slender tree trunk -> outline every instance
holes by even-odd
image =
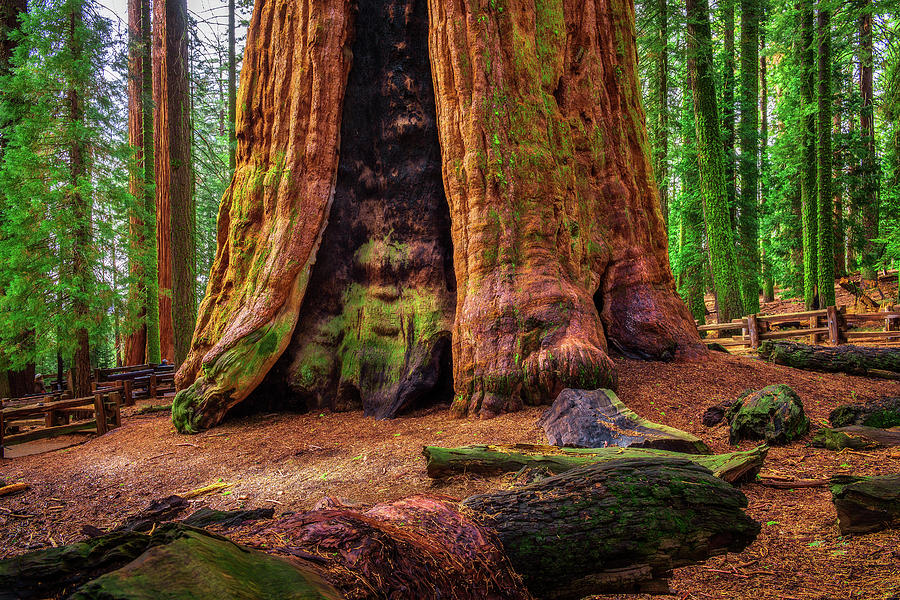
[[[832,215],[833,211],[832,178],[832,148],[831,131],[832,127],[831,50],[831,15],[830,10],[820,8],[818,12],[818,117],[817,126],[818,137],[817,160],[818,194],[817,221],[818,273],[820,307],[835,305],[834,276],[833,235]]]
[[[669,217],[668,184],[668,94],[668,0],[657,0],[658,18],[658,41],[659,53],[657,65],[657,93],[658,113],[656,137],[658,147],[655,156],[655,171],[657,182],[659,186],[660,204],[664,220],[668,223]]]
[[[722,103],[724,154],[724,172],[727,201],[732,226],[736,225],[736,216],[737,201],[736,197],[735,140],[736,136],[735,125],[735,76],[736,64],[735,33],[735,4],[736,0],[722,0],[724,35],[724,65]]]
[[[758,120],[757,105],[759,100],[758,79],[760,0],[741,0],[741,44],[740,139],[741,158],[740,163],[741,187],[739,232],[740,241],[742,297],[746,313],[757,313],[759,309],[759,276],[760,272],[758,198]]]
[[[69,152],[71,179],[71,197],[74,226],[74,239],[73,274],[78,286],[73,295],[73,311],[76,323],[75,335],[76,345],[72,368],[74,393],[76,397],[85,397],[91,394],[91,365],[89,335],[86,323],[90,318],[87,298],[90,291],[87,284],[92,277],[89,256],[91,244],[91,212],[90,198],[85,196],[82,189],[87,175],[87,148],[80,129],[84,127],[84,104],[77,80],[85,75],[78,73],[76,67],[68,94],[69,119],[74,130]],[[82,25],[82,4],[77,0],[70,4],[68,43],[73,62],[77,65],[83,53],[78,33]]]
[[[169,0],[154,4],[154,96],[156,120],[156,191],[159,269],[160,339],[162,357],[179,365],[187,355],[196,318],[195,277],[195,219],[191,180],[190,115],[190,99],[188,73],[187,22],[186,0]]]
[[[132,282],[129,291],[129,314],[138,321],[137,327],[127,337],[125,345],[125,365],[143,364],[146,359],[147,336],[146,313],[146,288],[145,225],[144,196],[144,102],[144,61],[150,59],[144,55],[144,32],[142,28],[142,0],[128,0],[129,43],[128,54],[128,136],[133,155],[133,161],[129,175],[129,192],[135,198],[129,221],[130,246],[129,251],[129,269]]]
[[[769,172],[768,155],[768,100],[767,59],[765,53],[765,27],[761,26],[760,32],[759,84],[761,92],[760,97],[760,179],[761,183],[760,204],[760,215],[766,215],[771,209],[768,205],[768,198],[769,194],[767,189]],[[770,302],[774,301],[774,277],[771,252],[771,231],[765,231],[760,242],[762,251],[761,262],[763,281],[763,302]],[[766,1],[762,0],[761,23],[765,24],[767,12]]]
[[[688,29],[688,68],[693,98],[701,194],[718,312],[718,323],[727,322],[743,314],[730,213],[727,196],[718,113],[716,101],[708,0],[687,0],[686,5]]]
[[[678,288],[693,317],[701,324],[705,323],[706,306],[704,301],[708,260],[703,245],[704,231],[703,208],[696,165],[698,159],[695,141],[696,131],[693,114],[693,105],[690,82],[686,78],[682,92],[682,109],[683,113],[681,137],[683,141],[683,165],[681,182],[682,186],[679,234],[679,253],[680,277]]]
[[[236,149],[235,132],[236,110],[236,67],[235,34],[235,0],[228,0],[228,96],[227,100],[228,114],[229,168],[233,175],[236,163]]]
[[[863,0],[859,17],[859,67],[861,102],[860,120],[863,149],[861,164],[862,185],[861,194],[861,213],[863,238],[861,249],[861,263],[863,275],[868,279],[874,279],[873,267],[880,254],[880,244],[873,241],[879,234],[879,215],[878,192],[879,167],[876,158],[874,116],[874,98],[873,85],[874,63],[872,24],[873,0]]]
[[[843,207],[843,185],[841,175],[843,171],[844,159],[843,144],[840,140],[842,132],[841,115],[839,110],[835,110],[833,117],[833,131],[835,146],[833,150],[833,212],[834,234],[833,253],[836,277],[842,277],[846,275],[845,247],[846,239],[844,228]]]
[[[801,142],[801,186],[804,292],[804,298],[807,309],[816,308],[818,299],[818,253],[817,208],[816,127],[816,115],[813,108],[815,100],[815,56],[814,15],[812,7],[812,0],[800,0],[799,6],[801,23],[801,31],[799,48],[801,71],[801,103],[803,118],[803,138]]]
[[[144,224],[145,230],[144,234],[145,246],[143,253],[145,282],[144,286],[145,300],[146,360],[152,364],[159,364],[161,360],[160,329],[160,318],[157,217],[155,182],[155,141],[153,88],[153,55],[151,29],[151,11],[150,0],[141,0],[142,67],[142,96],[143,186],[142,195],[145,220]]]

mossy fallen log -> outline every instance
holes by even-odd
[[[887,428],[900,426],[900,397],[883,397],[876,401],[863,404],[852,404],[839,406],[829,414],[829,421],[832,427],[843,427],[853,425],[880,428]]]
[[[0,600],[22,600],[63,597],[75,600],[101,599],[106,600],[137,600],[151,598],[250,598],[262,600],[336,600],[342,596],[311,570],[238,546],[227,539],[180,524],[167,524],[157,528],[150,534],[135,532],[119,532],[63,547],[47,549],[0,561]]]
[[[850,345],[830,346],[809,345],[790,341],[769,341],[762,342],[758,350],[760,356],[775,363],[801,369],[828,372],[841,372],[854,375],[880,377],[883,373],[900,374],[900,348],[889,348],[867,347]]]
[[[845,449],[861,450],[900,446],[900,429],[887,430],[862,426],[852,425],[847,427],[835,428],[824,428],[817,431],[811,440],[812,446],[823,447],[827,449],[837,451]]]
[[[704,560],[712,555],[744,549],[756,536],[760,526],[744,514],[745,496],[700,465],[679,458],[617,459],[583,466],[517,489],[472,497],[460,503],[448,498],[416,496],[370,507],[348,507],[332,502],[325,508],[274,520],[235,523],[228,534],[266,554],[238,546],[221,537],[176,522],[158,526],[148,534],[133,532],[113,533],[66,547],[50,549],[0,561],[0,599],[61,597],[125,600],[144,598],[247,599],[368,598],[415,598],[425,600],[529,600],[533,598],[579,598],[585,595],[622,591],[664,591],[670,569]],[[291,558],[291,564],[264,554]]]
[[[866,533],[900,525],[900,474],[872,477],[834,476],[831,481],[831,489],[838,516],[841,534],[856,533]]]
[[[732,483],[748,479],[758,473],[766,457],[768,447],[764,445],[748,451],[714,455],[699,455],[640,448],[569,448],[543,445],[518,444],[514,445],[475,445],[452,448],[426,446],[423,450],[428,475],[433,478],[441,478],[456,473],[474,473],[492,475],[507,472],[515,472],[525,468],[541,469],[553,474],[558,474],[584,465],[622,459],[643,459],[676,458],[685,459],[708,468],[714,475]]]
[[[521,574],[530,592],[539,598],[573,599],[599,593],[630,592],[667,592],[666,575],[673,569],[728,552],[740,552],[755,539],[761,527],[743,512],[748,502],[741,492],[689,460],[662,458],[654,459],[624,459],[583,466],[526,486],[470,497],[461,503],[488,527],[496,530],[516,571]]]

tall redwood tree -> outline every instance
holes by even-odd
[[[257,1],[251,22],[237,103],[237,168],[220,213],[218,249],[189,356],[179,373],[173,420],[182,432],[214,425],[259,385],[321,385],[317,399],[380,400],[370,414],[392,416],[409,389],[436,390],[452,375],[442,348],[444,322],[451,323],[454,412],[487,417],[531,403],[549,402],[566,386],[589,388],[616,385],[616,370],[608,355],[610,346],[629,356],[666,359],[703,352],[692,318],[675,291],[637,79],[633,5],[628,1],[525,0],[486,5],[476,0],[430,0],[425,8],[420,0],[360,1],[358,19],[346,3],[336,0]],[[416,190],[430,181],[435,166],[442,170],[443,191],[429,191],[429,198],[447,200],[418,210]],[[449,228],[450,245],[430,244],[422,224]],[[443,288],[439,275],[452,258],[456,290]],[[374,160],[358,160],[352,144],[373,144]],[[340,314],[321,304],[322,291],[341,299]],[[375,128],[343,108],[345,104],[384,124]],[[368,216],[358,214],[346,200],[371,202]],[[355,86],[351,68],[363,79],[383,81],[381,86]],[[395,59],[411,66],[408,78],[392,69]],[[385,232],[378,219],[394,219],[397,213],[406,215]],[[413,140],[420,152],[404,152],[402,141]],[[406,50],[427,41],[428,55]],[[449,212],[450,225],[436,218],[442,209]],[[455,292],[455,306],[443,300]]]

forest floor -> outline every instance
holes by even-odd
[[[110,528],[159,498],[221,481],[234,484],[222,491],[192,500],[192,507],[210,506],[219,509],[274,507],[277,514],[310,509],[326,495],[360,503],[376,503],[416,493],[437,493],[460,498],[510,485],[510,477],[457,476],[437,484],[426,476],[421,450],[424,445],[454,446],[475,443],[544,442],[543,432],[535,423],[544,408],[536,407],[490,420],[455,420],[447,417],[446,407],[437,407],[390,421],[375,421],[358,413],[267,414],[232,420],[213,430],[192,437],[176,434],[166,413],[140,416],[127,409],[122,427],[75,446],[38,455],[0,460],[0,478],[8,483],[28,482],[30,491],[0,499],[0,558],[81,539],[83,525]],[[749,500],[748,513],[763,525],[758,539],[743,553],[714,558],[701,565],[676,570],[671,582],[675,598],[884,599],[900,597],[900,529],[859,536],[840,536],[828,488],[775,489],[752,483],[742,486]],[[744,390],[777,383],[789,384],[799,393],[815,426],[824,424],[830,410],[843,403],[900,395],[900,382],[806,372],[743,357],[712,353],[700,362],[663,363],[617,360],[621,381],[619,395],[637,414],[702,436],[716,452],[729,451],[726,425],[705,429],[700,418],[705,408]],[[823,478],[840,473],[871,475],[900,472],[900,449],[837,453],[810,447],[807,439],[770,452],[763,473],[801,478]],[[626,595],[607,598],[639,598]]]

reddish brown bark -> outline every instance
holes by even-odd
[[[171,210],[170,183],[172,178],[170,157],[171,153],[169,94],[168,78],[170,57],[167,41],[167,0],[152,2],[153,19],[152,32],[152,89],[154,105],[154,127],[156,197],[157,253],[159,301],[160,354],[162,359],[174,362],[174,332],[172,318],[172,297],[173,283],[171,233]]]
[[[557,0],[537,10],[534,1],[520,0],[505,3],[500,10],[473,0],[430,1],[430,39],[447,195],[450,202],[458,292],[454,345],[455,410],[487,416],[519,407],[523,401],[547,402],[565,387],[592,388],[616,386],[615,370],[607,354],[607,341],[625,353],[646,357],[672,357],[681,350],[701,352],[692,318],[676,294],[667,256],[667,242],[656,186],[650,165],[648,142],[637,77],[633,5],[626,0]]]
[[[222,202],[218,220],[218,248],[205,298],[202,303],[190,353],[177,375],[180,392],[173,409],[173,419],[180,430],[191,431],[220,422],[227,410],[245,398],[259,384],[290,341],[330,207],[337,166],[339,129],[344,90],[350,65],[350,7],[342,0],[300,0],[293,2],[261,0],[256,4],[248,34],[237,105],[237,170]]]
[[[637,82],[632,5],[625,0],[610,3],[555,0],[539,8],[525,0],[483,7],[473,0],[429,1],[429,47],[435,94],[435,116],[430,115],[429,88],[413,49],[424,34],[415,24],[423,9],[415,0],[360,4],[354,58],[360,80],[380,83],[346,87],[352,11],[341,2],[263,2],[258,2],[250,28],[239,97],[237,171],[220,212],[218,252],[188,361],[178,375],[179,392],[172,414],[183,432],[217,423],[231,407],[243,400],[263,379],[289,342],[300,312],[301,326],[268,383],[283,384],[307,406],[364,404],[372,415],[389,416],[413,396],[402,390],[439,388],[443,323],[453,321],[453,362],[457,412],[486,416],[553,399],[563,387],[614,387],[616,378],[607,343],[629,355],[663,359],[703,351],[691,317],[675,292]],[[430,182],[437,141],[427,130],[436,118],[444,184],[448,201],[458,294],[454,313],[441,273],[452,249],[441,245],[441,198]],[[344,125],[340,168],[337,159],[338,127]],[[311,268],[323,230],[325,238],[315,272]],[[331,186],[337,172],[335,205],[329,210]],[[348,114],[340,114],[346,89]]]
[[[129,192],[138,204],[143,199],[144,189],[143,181],[144,141],[143,104],[144,82],[143,74],[145,58],[143,52],[142,43],[144,34],[142,26],[141,0],[128,0],[129,45],[128,68],[128,141],[134,152],[133,161],[133,168],[129,174]],[[140,261],[136,259],[144,242],[144,224],[141,216],[133,213],[129,220],[129,232],[131,247],[129,267],[133,288],[129,291],[134,306],[146,293],[143,286],[143,269]],[[146,356],[147,330],[143,320],[147,314],[145,308],[141,302],[135,316],[142,321],[135,330],[127,336],[125,343],[124,361],[126,365],[145,364]]]

